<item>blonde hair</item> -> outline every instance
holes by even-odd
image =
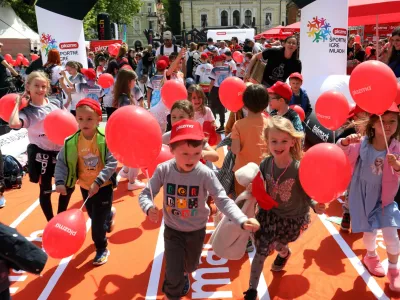
[[[290,153],[293,159],[297,160],[301,160],[303,155],[302,146],[302,139],[305,137],[303,132],[296,131],[292,123],[287,119],[283,117],[279,116],[267,117],[267,123],[263,130],[263,138],[265,141],[267,146],[266,157],[270,156],[272,155],[269,149],[269,134],[271,129],[275,129],[282,132],[289,134],[295,141],[294,146],[290,148]]]
[[[207,102],[207,98],[201,86],[199,85],[191,85],[188,89],[188,99],[191,103],[192,101],[192,96],[194,93],[198,96],[197,97],[202,99],[202,103],[200,106],[200,112],[203,116],[206,115],[206,111],[205,104]]]
[[[46,95],[49,94],[50,90],[50,81],[47,75],[42,71],[34,71],[27,76],[26,81],[26,85],[30,85],[35,79],[38,79],[45,80],[47,84],[47,90]]]

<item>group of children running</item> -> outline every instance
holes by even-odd
[[[304,134],[302,124],[296,112],[289,107],[295,100],[309,115],[311,108],[309,101],[301,100],[301,74],[291,74],[290,85],[279,82],[269,88],[256,84],[249,85],[243,95],[243,117],[234,123],[229,137],[232,141],[230,151],[235,155],[233,173],[251,162],[259,164],[266,191],[279,205],[267,211],[259,207],[255,218],[248,218],[227,194],[213,170],[206,165],[218,160],[219,156],[204,134],[204,123],[209,122],[215,127],[214,113],[220,114],[220,130],[224,125],[225,107],[208,107],[206,94],[200,85],[189,86],[188,99],[175,102],[171,110],[163,113],[163,120],[157,118],[163,131],[163,143],[169,145],[174,158],[159,165],[147,185],[136,180],[139,170],[123,167],[119,173],[121,177],[129,178],[130,189],[144,188],[139,197],[139,205],[151,221],[159,222],[159,209],[163,210],[165,225],[164,239],[166,264],[163,291],[167,299],[179,299],[190,291],[190,273],[196,270],[202,251],[210,209],[207,200],[210,195],[219,210],[244,230],[252,231],[256,252],[252,265],[248,289],[244,294],[244,299],[256,299],[258,283],[266,257],[278,251],[270,270],[277,272],[284,268],[291,255],[289,244],[297,240],[310,224],[310,207],[317,214],[325,213],[325,205],[315,202],[304,192],[299,179],[299,168],[303,154]],[[81,69],[82,78],[72,71],[80,67],[68,63],[70,78],[61,79],[62,87],[71,94],[82,93],[86,95],[68,99],[80,129],[66,140],[63,147],[55,145],[45,135],[43,123],[46,116],[54,110],[64,109],[65,103],[47,96],[50,88],[49,78],[42,72],[33,72],[26,78],[26,93],[17,99],[9,121],[10,128],[27,128],[29,137],[28,160],[30,180],[39,184],[41,207],[48,222],[54,217],[49,193],[52,189],[52,177],[55,177],[56,191],[60,193],[58,213],[66,210],[75,187],[78,182],[89,215],[92,220],[92,238],[96,248],[93,265],[106,264],[109,254],[106,234],[113,230],[116,212],[113,206],[113,190],[117,183],[117,162],[107,147],[104,130],[99,127],[102,117],[102,109],[99,102],[91,94],[102,96],[95,85],[96,75],[93,69]],[[382,229],[389,261],[388,279],[390,288],[400,292],[400,276],[398,262],[400,247],[397,229],[400,225],[400,213],[394,198],[399,187],[398,178],[400,173],[399,110],[395,104],[382,115],[383,129],[377,116],[354,110],[350,118],[356,119],[353,133],[339,139],[337,143],[348,156],[353,166],[353,175],[349,189],[345,214],[350,215],[352,232],[364,232],[363,240],[367,251],[363,261],[371,274],[378,276],[386,275],[376,251],[377,230]],[[107,110],[108,116],[120,107],[127,105],[144,105],[143,95],[135,91],[136,75],[134,71],[122,69],[115,73],[116,81],[112,89],[112,110]],[[151,82],[152,87],[165,80],[176,80],[183,83],[183,76],[179,70],[184,50],[167,62],[162,59],[157,62],[159,83]],[[218,88],[223,79],[217,75],[225,66],[217,62],[210,74],[210,98],[218,97]],[[153,88],[148,96],[150,111],[162,102]],[[155,207],[151,194],[157,195],[163,186],[163,208]],[[235,181],[234,187],[237,196],[247,189]],[[19,112],[22,97],[28,98],[29,105]],[[388,153],[385,146],[385,136],[390,144]],[[269,105],[269,116],[264,115]]]

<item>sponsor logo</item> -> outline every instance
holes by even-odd
[[[331,116],[322,115],[318,113],[316,114],[319,118],[324,119],[331,119]]]
[[[79,44],[76,42],[64,42],[59,44],[59,48],[62,50],[67,49],[75,49],[79,47]]]
[[[309,31],[307,33],[308,37],[313,39],[313,42],[318,43],[321,41],[324,42],[328,41],[329,37],[330,37],[332,32],[331,30],[331,26],[327,19],[323,18],[318,18],[318,16],[317,16],[312,19],[312,21],[308,21],[308,22],[307,26]]]
[[[220,35],[226,35],[226,32],[218,32],[215,34]]]
[[[364,87],[357,90],[353,90],[352,93],[352,95],[356,95],[364,93],[372,90],[371,87],[372,86],[366,86],[368,87]]]
[[[58,223],[54,226],[57,228],[65,232],[66,232],[72,236],[76,236],[77,231],[74,231],[68,227],[64,225]]]
[[[181,125],[176,128],[176,131],[181,130],[179,129],[189,128],[193,129],[194,127],[194,125],[191,125],[187,124],[185,125]]]
[[[41,46],[41,50],[46,53],[44,54],[47,56],[50,50],[59,48],[58,47],[57,44],[57,42],[50,34],[42,33],[41,37],[40,38]]]
[[[344,28],[334,28],[333,30],[333,34],[336,35],[343,36],[347,36],[347,30]]]

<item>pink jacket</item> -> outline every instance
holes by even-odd
[[[400,172],[392,171],[392,169],[389,165],[387,159],[385,158],[383,170],[382,181],[382,194],[381,192],[382,206],[384,207],[392,203],[397,192],[399,187],[399,182]],[[363,137],[359,143],[355,144],[351,144],[348,146],[343,146],[341,143],[342,138],[337,141],[337,145],[343,150],[348,157],[353,171],[360,155],[360,150],[363,143],[365,139]],[[395,139],[392,139],[389,149],[390,154],[395,154],[398,158],[400,155],[400,142]],[[366,140],[365,143],[369,143]]]

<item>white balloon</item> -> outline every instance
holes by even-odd
[[[327,91],[334,90],[339,92],[343,94],[346,98],[349,104],[355,104],[355,103],[351,95],[349,88],[349,82],[350,76],[348,75],[329,75],[324,81],[321,86],[320,91],[322,93]]]

